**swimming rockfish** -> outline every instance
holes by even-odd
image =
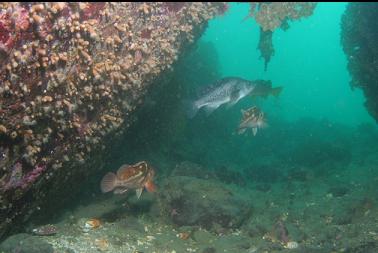
[[[207,87],[207,91],[199,98],[188,105],[188,109],[187,113],[190,118],[194,117],[200,108],[204,107],[208,115],[223,104],[227,103],[231,106],[237,103],[241,99],[249,94],[255,88],[251,81],[245,80],[241,78],[235,77],[228,77],[219,80]]]
[[[238,129],[238,133],[241,134],[245,132],[247,128],[251,128],[253,132],[254,137],[257,133],[258,128],[263,128],[267,126],[267,124],[265,120],[264,114],[258,107],[254,106],[246,110],[242,110],[242,114],[243,114],[241,122],[239,125]]]
[[[250,94],[252,97],[258,97],[258,96],[266,98],[267,97],[270,95],[275,96],[273,97],[278,97],[282,91],[283,87],[282,86],[276,87],[273,88],[272,85],[271,81],[261,80],[255,80],[253,81],[252,81],[254,86],[255,86],[253,90]]]
[[[156,188],[153,182],[153,178],[155,174],[154,169],[149,166],[144,160],[134,165],[123,165],[118,169],[117,174],[110,172],[106,174],[103,178],[101,182],[101,189],[104,193],[112,191],[116,194],[120,194],[124,193],[130,189],[135,189],[138,199],[139,199],[141,195],[144,188],[145,188],[150,192],[154,192]]]
[[[283,87],[277,87],[273,88],[271,81],[261,80],[257,80],[251,81],[236,77],[227,77],[217,81],[211,85],[205,87],[205,91],[200,98],[194,101],[189,103],[187,113],[190,118],[194,117],[200,108],[204,107],[208,115],[220,106],[227,103],[231,106],[235,105],[238,101],[248,95],[254,96],[266,97],[270,95],[277,97],[282,91]]]

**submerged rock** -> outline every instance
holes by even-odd
[[[0,252],[11,253],[15,252],[20,253],[53,253],[54,251],[53,247],[49,244],[38,237],[34,236],[31,236],[27,234],[21,233],[22,234],[17,234],[9,237],[1,244],[0,245]]]
[[[208,247],[204,249],[203,249],[202,253],[216,253],[216,249],[212,247]]]
[[[144,227],[143,224],[141,224],[137,218],[133,217],[127,217],[123,219],[122,219],[118,222],[118,226],[119,224],[121,230],[129,231],[131,230],[140,233],[145,233]]]
[[[237,185],[244,186],[246,185],[246,180],[244,175],[238,171],[234,170],[231,169],[225,166],[220,166],[222,167],[217,168],[215,172],[218,179],[225,183],[230,184],[232,183]]]
[[[374,242],[365,242],[367,243],[363,243],[360,245],[355,247],[351,247],[346,250],[345,252],[348,253],[370,253],[377,252],[378,247],[378,243]]]
[[[208,229],[231,228],[237,228],[241,226],[243,222],[249,218],[251,211],[251,206],[248,201],[242,197],[232,188],[219,182],[212,180],[206,180],[192,177],[182,176],[175,176],[166,179],[162,184],[161,189],[164,189],[159,196],[160,205],[172,222],[180,226],[189,225],[189,226],[198,225]]]
[[[351,80],[350,84],[352,88],[357,87],[363,90],[366,100],[365,105],[368,111],[373,118],[378,122],[378,105],[377,101],[378,97],[378,74],[376,70],[378,66],[378,48],[376,43],[378,36],[378,23],[376,18],[378,14],[378,3],[349,3],[342,17],[341,24],[341,43],[348,60],[348,69],[351,76]]]
[[[207,169],[197,164],[188,161],[184,161],[176,165],[171,174],[171,176],[183,176],[194,177],[204,179],[213,179],[217,177],[214,171],[207,170]]]
[[[338,197],[342,197],[347,194],[350,190],[350,189],[351,188],[346,185],[340,185],[338,186],[330,187],[328,191],[328,192],[333,195],[331,196]]]
[[[30,216],[40,214],[40,220],[62,208],[63,203],[69,203],[78,191],[83,178],[88,178],[103,167],[109,151],[123,133],[127,131],[136,118],[136,111],[143,103],[146,92],[159,83],[155,80],[171,69],[183,51],[199,37],[206,27],[207,21],[219,13],[224,3],[182,3],[178,4],[154,3],[35,3],[2,2],[0,6],[0,27],[4,36],[0,36],[0,83],[0,118],[0,157],[0,239],[12,230],[17,231]]]

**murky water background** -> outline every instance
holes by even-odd
[[[378,249],[377,213],[378,149],[378,127],[364,106],[365,98],[360,90],[349,87],[350,76],[347,69],[347,60],[340,43],[340,20],[347,3],[319,3],[313,15],[298,22],[291,22],[288,31],[277,30],[273,35],[275,54],[264,72],[264,64],[257,49],[259,30],[254,19],[243,20],[248,12],[248,4],[232,4],[226,14],[211,20],[204,34],[194,46],[182,54],[171,72],[160,78],[146,96],[143,105],[136,112],[137,118],[128,131],[115,142],[100,173],[83,179],[79,192],[70,205],[47,217],[37,217],[25,225],[25,232],[47,223],[55,224],[60,231],[52,236],[38,238],[54,246],[57,252],[199,252],[203,253],[230,252],[373,252]],[[226,76],[235,76],[250,80],[263,79],[272,81],[273,86],[284,86],[280,97],[256,98],[246,97],[230,108],[222,106],[208,116],[201,110],[192,120],[187,117],[184,101],[195,97],[197,89]],[[140,199],[136,198],[134,192],[123,195],[103,194],[100,190],[100,181],[108,171],[114,172],[123,164],[134,164],[146,160],[156,171],[155,182],[158,189],[153,193],[143,192]],[[269,127],[259,130],[255,136],[250,132],[241,135],[236,132],[242,116],[241,110],[254,106],[262,108]]]

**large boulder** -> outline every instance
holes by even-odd
[[[365,106],[366,106],[371,116],[378,121],[378,72],[376,71],[378,67],[378,48],[377,44],[378,36],[378,22],[377,18],[378,12],[378,3],[370,2],[372,3],[349,3],[342,18],[341,27],[341,40],[344,51],[347,56],[348,64],[348,69],[352,78],[350,83],[353,88],[357,87],[362,89],[366,98]]]
[[[91,3],[87,2],[77,3],[17,3],[2,2],[0,6],[0,190],[0,239],[11,228],[26,221],[29,215],[38,210],[44,213],[55,213],[45,208],[57,208],[90,176],[102,169],[109,150],[117,136],[126,131],[135,119],[135,111],[143,102],[144,95],[159,76],[172,66],[182,51],[200,35],[206,26],[207,21],[224,9],[223,3]]]
[[[49,244],[36,236],[32,236],[27,234],[18,234],[11,236],[5,240],[5,241],[0,244],[0,252],[9,253],[53,253],[54,251],[53,247]]]

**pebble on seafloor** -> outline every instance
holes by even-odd
[[[297,246],[299,246],[297,242],[293,241],[289,241],[289,243],[288,241],[284,247],[288,249],[295,249],[299,247]]]
[[[99,228],[101,225],[101,221],[99,219],[95,218],[91,218],[89,219],[83,219],[79,220],[79,225],[82,229],[84,233],[87,233],[92,230]]]

